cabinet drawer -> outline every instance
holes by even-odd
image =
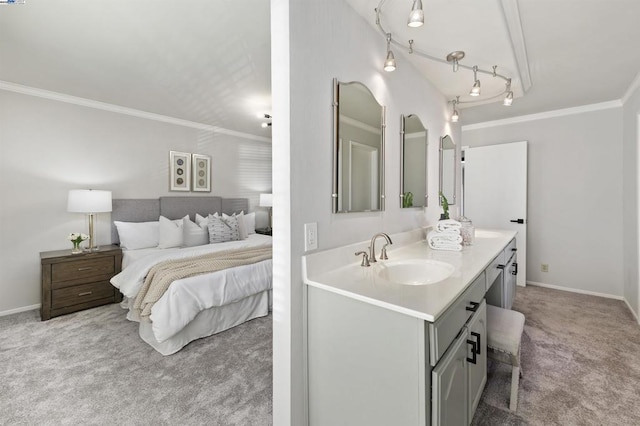
[[[99,299],[112,298],[114,297],[114,288],[109,281],[102,281],[93,283],[80,285],[53,290],[52,305],[53,310],[82,303]]]
[[[485,291],[488,291],[490,286],[492,285],[495,280],[500,274],[501,270],[500,265],[504,265],[506,259],[504,257],[504,251],[503,251],[493,259],[491,263],[487,267],[485,270],[486,272],[486,287]]]
[[[111,257],[102,257],[91,259],[85,259],[67,262],[63,262],[52,265],[52,282],[61,282],[98,276],[108,274],[113,275],[115,270],[114,258],[110,256]]]
[[[469,319],[480,306],[483,300],[486,289],[486,277],[483,271],[456,301],[439,319],[429,325],[430,353],[430,362],[431,366],[435,366]]]

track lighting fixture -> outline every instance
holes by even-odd
[[[504,96],[504,105],[510,105],[513,98],[513,93],[510,86],[510,78],[497,72],[497,65],[493,65],[491,70],[481,68],[477,65],[473,67],[460,63],[465,56],[465,51],[454,51],[450,53],[445,57],[433,55],[416,48],[416,44],[414,39],[408,40],[408,44],[400,43],[396,40],[392,40],[392,33],[384,29],[382,21],[382,6],[387,0],[379,0],[378,6],[375,10],[376,14],[376,25],[380,31],[385,36],[387,43],[387,55],[384,65],[384,70],[390,72],[396,69],[396,62],[391,47],[403,49],[410,54],[414,54],[423,58],[452,66],[453,72],[457,72],[461,69],[472,71],[474,80],[473,87],[469,93],[470,97],[461,101],[457,100],[454,104],[452,121],[459,116],[457,107],[461,104],[470,104],[489,101]],[[508,83],[505,89],[498,93],[492,93],[481,97],[481,83],[478,77],[478,73],[486,74],[492,77],[501,79]],[[407,23],[408,27],[424,25],[424,12],[422,6],[422,0],[413,0],[412,7]]]
[[[266,113],[258,113],[257,116],[262,119],[268,120],[261,123],[261,127],[264,128],[268,128],[268,127],[272,126],[272,117],[270,114]]]
[[[504,99],[503,104],[505,106],[511,106],[513,101],[513,92],[511,89],[511,79],[508,79],[507,83],[506,84],[506,89],[507,93]]]
[[[481,93],[481,87],[480,82],[477,77],[478,66],[474,66],[473,68],[474,76],[474,83],[472,88],[469,94],[471,96],[479,96]]]
[[[387,55],[386,59],[384,63],[384,70],[388,72],[393,72],[396,68],[396,62],[392,51],[391,50],[390,46],[391,42],[391,33],[387,33]]]
[[[421,27],[424,23],[424,14],[421,0],[414,0],[407,24],[410,27]]]
[[[457,97],[455,98],[457,99],[452,101],[453,106],[453,110],[451,118],[451,122],[458,122],[459,118],[459,113],[457,109],[456,110],[456,106],[459,102],[459,97]]]

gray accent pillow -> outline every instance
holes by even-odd
[[[210,244],[239,240],[240,236],[238,223],[238,219],[233,216],[222,217],[218,216],[210,215],[208,217],[209,240]]]

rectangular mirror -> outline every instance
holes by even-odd
[[[440,151],[439,149],[440,159],[439,190],[447,199],[449,205],[455,204],[456,200],[455,192],[456,172],[456,149],[454,141],[449,135],[446,135],[440,139]]]
[[[334,213],[374,211],[384,210],[384,136],[385,108],[377,102],[370,90],[360,82],[341,83],[334,79],[334,159],[332,203]]]
[[[401,174],[400,188],[401,208],[422,207],[427,207],[427,178],[427,132],[420,120],[416,115],[412,114],[407,116],[401,114],[401,162],[400,166]]]

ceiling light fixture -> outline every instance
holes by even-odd
[[[266,128],[272,126],[272,117],[270,114],[266,113],[257,113],[258,117],[261,118],[268,120],[269,121],[262,122],[261,125],[262,128]]]
[[[456,100],[451,101],[453,105],[453,110],[451,118],[451,122],[458,122],[459,118],[459,113],[456,108],[456,104],[459,103],[459,97],[456,97]]]
[[[410,27],[414,27],[414,28],[422,26],[424,23],[424,13],[421,0],[414,0],[407,24]]]
[[[480,95],[481,93],[481,86],[480,81],[477,77],[478,66],[474,66],[473,68],[474,76],[474,83],[472,88],[470,91],[469,95],[472,96],[476,97]]]
[[[507,93],[504,99],[503,104],[505,106],[511,106],[513,101],[513,92],[511,89],[511,79],[508,79],[506,86]]]
[[[453,64],[453,72],[457,72],[459,68],[459,61],[465,57],[465,52],[463,51],[455,51],[450,53],[449,53],[446,58],[447,62],[452,62]]]
[[[387,35],[387,55],[386,59],[384,63],[384,70],[388,72],[393,72],[396,68],[396,62],[393,53],[390,48],[391,40],[391,35],[389,32]]]
[[[505,89],[496,94],[491,94],[480,97],[480,81],[477,74],[484,74],[510,82],[510,78],[496,72],[497,66],[493,66],[491,71],[481,68],[477,65],[472,67],[465,65],[460,62],[465,56],[465,51],[454,51],[450,53],[444,58],[430,54],[416,48],[415,44],[415,40],[409,40],[408,46],[392,39],[392,33],[386,30],[381,23],[382,9],[382,5],[388,0],[380,0],[378,6],[375,10],[376,14],[376,25],[387,41],[387,59],[385,62],[385,70],[390,71],[394,70],[396,66],[395,59],[391,50],[391,45],[405,50],[410,54],[414,54],[429,60],[453,66],[453,71],[457,73],[460,68],[474,72],[474,83],[473,88],[470,93],[471,97],[464,100],[456,100],[455,106],[496,100],[500,98],[504,95],[510,99],[514,98],[510,87]],[[422,1],[414,0],[412,11],[422,9]],[[411,17],[408,22],[411,23]]]

